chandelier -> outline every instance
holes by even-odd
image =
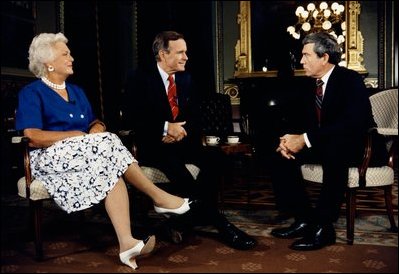
[[[302,31],[305,34],[312,32],[326,31],[333,35],[337,40],[340,45],[345,41],[346,31],[346,24],[343,20],[344,10],[344,5],[340,4],[336,2],[332,3],[330,8],[326,2],[321,2],[318,7],[313,3],[308,4],[305,11],[304,6],[298,6],[294,14],[298,17],[297,23],[293,26],[289,26],[286,31],[296,39],[300,39]],[[338,34],[335,32],[338,31]]]

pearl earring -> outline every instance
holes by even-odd
[[[52,66],[48,66],[48,71],[50,72],[54,71],[54,67]]]

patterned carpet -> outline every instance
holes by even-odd
[[[375,212],[371,215],[363,213],[356,220],[355,244],[351,247],[345,243],[345,220],[341,219],[336,225],[338,237],[337,244],[314,252],[298,252],[288,249],[291,240],[275,239],[268,234],[274,226],[285,224],[287,220],[276,222],[277,211],[268,209],[226,209],[225,213],[229,219],[239,227],[255,237],[258,241],[258,247],[249,251],[236,251],[217,241],[217,235],[211,227],[197,227],[197,235],[188,237],[180,244],[175,244],[158,237],[156,249],[152,255],[138,260],[140,268],[135,272],[142,273],[328,273],[397,273],[398,235],[388,231],[389,225],[385,217]],[[133,272],[129,268],[121,264],[118,259],[118,247],[113,229],[101,205],[85,211],[84,217],[73,214],[68,215],[56,208],[52,202],[45,205],[43,230],[46,259],[40,262],[33,260],[34,249],[27,230],[27,203],[17,197],[2,199],[2,234],[1,273],[122,273]],[[150,217],[155,222],[159,222],[163,217],[151,212]],[[141,224],[133,223],[135,228]]]
[[[269,179],[266,174],[256,173],[258,176],[240,176],[235,173],[225,186],[223,207],[226,217],[237,226],[257,239],[259,245],[252,251],[237,251],[225,246],[217,240],[217,235],[212,227],[196,227],[197,234],[189,237],[179,245],[158,237],[156,252],[151,257],[139,260],[140,269],[136,272],[147,273],[238,273],[281,273],[285,272],[296,273],[356,272],[363,273],[398,273],[398,233],[391,232],[389,222],[385,214],[384,205],[381,193],[372,191],[363,192],[358,195],[360,209],[355,220],[355,237],[353,246],[346,245],[346,224],[343,208],[341,216],[335,225],[337,233],[337,244],[314,252],[294,252],[288,248],[291,240],[276,239],[270,236],[270,231],[275,227],[289,224],[293,220],[281,218],[274,209],[273,196]],[[67,214],[58,209],[53,202],[45,203],[43,229],[45,253],[47,257],[43,263],[33,260],[34,249],[28,229],[28,203],[15,195],[3,195],[1,199],[1,238],[2,244],[1,273],[84,273],[123,273],[132,271],[120,263],[117,256],[118,249],[114,231],[104,211],[104,207],[100,205],[87,210],[82,214]],[[397,176],[395,176],[394,197],[395,219],[398,223],[398,199]],[[134,218],[133,226],[135,232],[144,231],[150,234],[152,228],[144,226]],[[150,211],[150,219],[153,224],[159,223],[163,217]],[[317,197],[318,185],[310,185],[309,190],[312,197]]]
[[[270,209],[274,209],[274,196],[268,171],[259,167],[254,170],[249,174],[244,170],[238,167],[233,172],[224,187],[224,200],[227,207],[238,205],[251,208]],[[361,212],[376,212],[385,213],[385,202],[383,193],[381,190],[371,189],[357,191],[357,209]],[[398,173],[396,169],[394,180],[395,180],[392,191],[393,197],[394,212],[398,213]],[[311,200],[314,202],[318,196],[320,189],[320,184],[313,183],[309,183],[307,187]],[[343,214],[344,212],[345,204],[343,206]]]
[[[248,176],[248,173],[244,174],[240,173],[240,169],[236,169],[236,172],[224,187],[224,206],[226,216],[240,227],[248,231],[253,235],[270,237],[270,231],[277,226],[284,226],[292,223],[293,219],[284,219],[277,221],[279,217],[277,212],[275,211],[274,196],[268,172],[263,169],[258,169],[253,172],[254,176]],[[392,246],[398,246],[398,234],[390,232],[390,224],[386,213],[384,196],[382,190],[375,189],[359,190],[357,196],[357,215],[355,221],[355,238],[354,240],[356,244],[366,244]],[[345,204],[343,204],[340,217],[335,226],[337,233],[337,242],[346,243],[346,231]],[[395,182],[393,186],[393,204],[396,223],[398,223],[398,173],[396,169],[395,176]],[[307,187],[312,201],[315,202],[320,190],[320,184],[316,184],[310,183]]]

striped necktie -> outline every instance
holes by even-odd
[[[169,83],[168,90],[168,99],[171,109],[173,117],[174,121],[175,120],[179,112],[179,110],[177,100],[177,92],[176,85],[175,83],[172,75],[169,75],[168,79]]]
[[[320,125],[321,117],[321,110],[323,98],[323,91],[322,87],[324,83],[321,79],[317,79],[316,82],[316,89],[315,96],[316,110],[318,118],[319,123]]]

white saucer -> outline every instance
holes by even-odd
[[[224,144],[232,145],[236,145],[241,143],[242,142],[231,143],[227,142]]]
[[[206,143],[207,146],[217,146],[220,144],[218,143]]]

